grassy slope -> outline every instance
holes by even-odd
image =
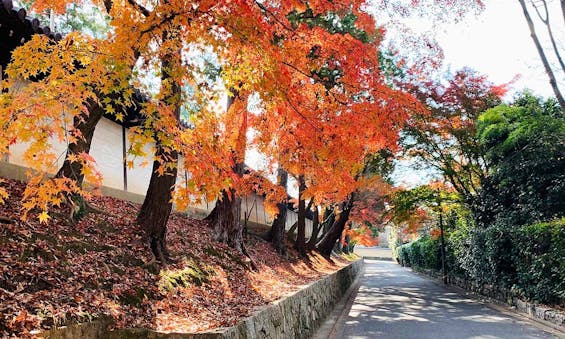
[[[268,244],[253,238],[247,239],[248,249],[260,269],[256,272],[251,271],[246,260],[233,250],[212,240],[208,225],[203,221],[191,219],[179,213],[174,213],[169,221],[167,238],[169,250],[179,261],[158,272],[143,265],[152,259],[147,244],[143,241],[141,229],[133,222],[139,205],[107,197],[95,198],[92,203],[111,215],[89,214],[79,224],[71,225],[54,216],[47,224],[40,224],[32,218],[27,222],[20,221],[20,200],[25,184],[9,180],[1,184],[12,194],[4,205],[0,205],[0,216],[12,219],[12,223],[0,224],[0,336],[23,335],[31,331],[111,315],[118,327],[144,327],[156,329],[192,332],[232,325],[249,314],[256,308],[276,300],[310,282],[345,265],[346,261],[339,259],[331,263],[315,255],[304,261],[292,257],[284,259],[275,254]]]

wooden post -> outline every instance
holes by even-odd
[[[122,125],[122,144],[123,172],[123,186],[124,191],[128,191],[127,176],[127,161],[126,157],[127,153],[126,146],[126,129],[124,125]]]
[[[444,285],[447,285],[447,272],[446,261],[444,232],[443,221],[443,214],[441,210],[441,202],[439,202],[440,210],[439,220],[440,232],[441,251],[442,269],[443,281]]]

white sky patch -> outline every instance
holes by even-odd
[[[399,187],[412,188],[418,186],[423,185],[431,181],[438,180],[439,178],[439,174],[434,172],[430,169],[417,169],[413,161],[407,160],[399,160],[395,162],[395,167],[394,171],[392,175],[392,179],[395,186]]]
[[[522,76],[513,86],[514,91],[518,91],[528,88],[536,94],[547,97],[553,95],[547,76],[537,53],[521,8],[518,2],[514,0],[492,0],[486,2],[486,11],[477,17],[468,17],[460,23],[447,25],[437,34],[437,39],[445,54],[445,64],[453,70],[467,66],[489,76],[490,80],[496,83],[504,83],[510,81],[516,75]],[[551,21],[554,25],[554,35],[559,38],[565,36],[563,21],[556,14],[560,14],[559,1],[549,1]],[[550,46],[545,36],[545,30],[540,24],[536,28],[545,46]],[[539,22],[533,10],[531,14],[535,23]],[[561,48],[565,42],[561,39]],[[552,51],[549,56],[553,57]],[[565,83],[565,79],[560,80]]]

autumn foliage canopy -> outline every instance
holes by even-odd
[[[157,142],[182,154],[181,165],[190,175],[177,182],[175,200],[178,206],[185,207],[191,199],[215,198],[228,187],[246,191],[249,181],[232,174],[233,164],[245,158],[245,149],[254,144],[276,165],[284,167],[293,176],[305,175],[308,187],[305,196],[315,197],[318,203],[340,202],[358,188],[359,181],[354,178],[362,171],[364,157],[385,147],[394,148],[398,129],[412,111],[421,109],[412,97],[387,86],[379,70],[378,47],[384,33],[363,9],[364,1],[309,1],[230,1],[170,1],[155,3],[106,1],[93,3],[108,14],[111,29],[102,40],[77,33],[68,34],[61,41],[53,41],[44,36],[37,36],[14,52],[3,86],[10,90],[2,95],[0,113],[3,125],[0,148],[6,152],[11,142],[30,142],[24,159],[36,172],[28,185],[26,211],[39,209],[41,218],[47,218],[49,207],[62,204],[62,191],[88,196],[92,186],[102,183],[93,159],[86,152],[69,160],[80,162],[86,181],[93,185],[79,187],[66,178],[47,179],[47,174],[56,171],[57,161],[62,155],[55,152],[50,143],[55,139],[71,144],[81,137],[72,120],[87,118],[89,100],[95,101],[118,119],[123,119],[123,108],[131,104],[134,87],[150,95],[142,109],[144,122],[134,129],[129,152],[135,156],[144,155],[144,144]],[[69,1],[35,1],[35,11],[51,9],[58,13],[64,13]],[[167,78],[162,77],[157,91],[151,83],[159,80],[161,60],[169,55],[178,55],[168,63]],[[172,106],[179,103],[186,112],[182,124],[174,118]],[[226,112],[221,102],[226,92],[235,97],[234,103]],[[280,190],[271,189],[273,203],[286,197]],[[174,83],[184,90],[174,94]],[[254,138],[247,140],[247,131],[253,131]]]

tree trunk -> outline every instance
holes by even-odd
[[[535,27],[525,3],[525,0],[519,0],[521,6],[525,17],[533,40],[543,65],[548,76],[550,84],[552,88],[560,106],[562,111],[565,113],[565,100],[562,94],[559,89],[555,76],[543,49],[536,32]]]
[[[278,213],[267,235],[267,240],[271,242],[273,246],[281,256],[282,255],[286,254],[286,251],[284,239],[286,222],[287,214],[287,206],[286,202],[277,203]],[[288,180],[288,174],[282,167],[278,167],[278,185],[286,189],[287,184]]]
[[[316,248],[323,256],[329,257],[336,243],[341,237],[342,233],[349,218],[350,213],[353,206],[354,201],[355,197],[355,193],[352,193],[349,199],[345,202],[342,210],[338,218],[334,222],[331,227],[317,245]]]
[[[350,238],[347,234],[344,238],[344,241],[342,245],[342,252],[345,254],[350,254]]]
[[[440,233],[441,255],[441,261],[443,277],[442,278],[444,285],[447,285],[447,273],[446,252],[446,248],[444,236],[443,214],[440,208],[439,219]],[[441,204],[440,207],[441,209]]]
[[[295,234],[294,234],[297,228],[298,224],[298,222],[295,222],[289,229],[286,233],[287,237],[290,241],[294,242],[296,241]]]
[[[218,199],[214,208],[206,218],[212,226],[215,240],[224,243],[237,250],[241,253],[247,255],[243,241],[243,225],[240,221],[241,217],[241,198],[232,187],[229,191],[222,191],[221,199]],[[244,110],[240,127],[239,128],[236,148],[232,153],[235,164],[233,171],[239,177],[243,176],[246,141],[247,123],[247,111]],[[231,109],[234,102],[239,94],[235,91],[233,95],[228,97],[227,110]]]
[[[564,22],[565,24],[565,0],[561,0],[561,4],[562,14]]]
[[[226,244],[244,254],[243,237],[243,226],[240,221],[241,217],[241,197],[239,197],[234,189],[230,189],[229,191],[222,191],[221,198],[217,200],[215,207],[205,220],[209,221],[212,227],[215,240]],[[234,172],[241,176],[243,175],[244,164],[240,162],[234,167]]]
[[[82,173],[82,164],[78,161],[70,161],[69,158],[75,158],[83,153],[89,153],[94,132],[97,124],[104,114],[104,109],[92,100],[87,101],[88,115],[83,114],[79,117],[75,117],[73,122],[74,128],[80,132],[81,136],[77,138],[74,143],[69,144],[63,165],[61,166],[56,175],[57,178],[65,177],[74,181],[78,187],[82,187],[84,176]]]
[[[166,235],[168,219],[172,210],[172,193],[176,180],[177,170],[176,163],[172,168],[168,168],[163,175],[159,175],[158,170],[161,165],[160,161],[155,160],[153,164],[152,174],[146,196],[137,218],[137,223],[141,225],[149,242],[153,255],[164,264],[170,258],[166,246]],[[175,151],[168,153],[171,162],[175,161],[179,158]],[[158,143],[157,146],[156,155],[158,156],[166,152]]]
[[[321,227],[319,223],[319,215],[317,206],[315,206],[313,212],[313,218],[312,222],[313,224],[312,229],[312,233],[308,242],[306,245],[306,249],[311,252],[315,247],[315,243],[316,245],[317,241]]]
[[[82,188],[84,178],[82,161],[76,160],[72,161],[69,159],[80,159],[81,153],[89,153],[95,129],[97,124],[103,116],[104,112],[103,108],[98,105],[95,101],[89,100],[86,104],[88,108],[88,114],[83,114],[73,119],[73,126],[80,134],[73,143],[68,145],[63,165],[59,169],[55,176],[57,178],[67,178],[72,180],[78,188]],[[87,204],[83,197],[77,194],[68,194],[66,197],[70,210],[70,214],[69,218],[71,222],[76,222],[87,213]]]
[[[63,164],[56,174],[57,178],[65,177],[74,180],[78,187],[82,187],[84,176],[82,173],[82,164],[79,162],[73,162],[69,161],[69,156],[76,156],[82,153],[89,153],[95,128],[105,112],[104,108],[99,105],[95,100],[89,99],[86,103],[88,111],[88,115],[83,114],[79,117],[75,117],[73,121],[74,128],[79,131],[81,135],[75,143],[69,145]],[[105,0],[104,4],[108,15],[110,15],[113,4],[113,0]],[[140,55],[138,51],[134,52],[135,57],[131,64],[131,69],[135,65]],[[109,99],[115,100],[122,99],[117,95]],[[97,99],[101,100],[104,98],[99,94]]]
[[[305,236],[305,230],[306,208],[303,193],[306,188],[304,176],[300,175],[298,179],[299,185],[299,198],[298,196],[299,201],[298,205],[297,236],[295,244],[295,249],[302,255],[306,255]]]
[[[329,230],[335,221],[335,211],[334,213],[335,208],[326,208],[324,214],[324,219],[322,225],[322,227],[323,231],[322,236],[329,231]]]
[[[335,216],[334,209],[333,207],[331,208],[325,208],[322,222],[319,224],[318,229],[318,235],[317,239],[312,239],[314,247],[315,249],[316,244],[322,239],[329,230],[335,221]]]
[[[166,238],[167,224],[172,208],[172,196],[177,177],[178,157],[177,151],[163,145],[162,141],[156,136],[156,151],[149,186],[142,206],[137,217],[137,223],[141,225],[150,244],[153,255],[164,264],[170,259],[166,246]],[[179,83],[174,79],[172,75],[181,62],[180,49],[164,55],[161,62],[162,74],[162,82],[170,86],[164,91],[169,92],[163,99],[163,104],[173,105],[173,118],[180,123],[181,97],[182,90]],[[163,40],[172,39],[171,34],[163,33]],[[165,132],[168,127],[162,126]]]

